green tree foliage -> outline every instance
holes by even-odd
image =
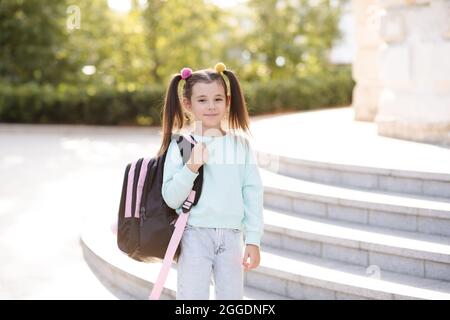
[[[151,79],[149,75],[150,57],[145,47],[145,39],[144,30],[141,20],[141,11],[135,7],[128,13],[118,13],[110,9],[105,0],[78,0],[76,4],[80,7],[81,15],[81,24],[80,29],[74,29],[69,34],[70,53],[73,58],[78,60],[79,69],[76,74],[72,75],[75,82],[92,85],[92,87],[106,85],[124,90],[128,88],[132,91],[137,89],[137,84],[149,83]],[[82,71],[83,66],[95,66],[95,73],[86,75]]]
[[[338,21],[340,14],[340,7],[331,5],[330,0],[300,0],[296,1],[282,0],[249,0],[248,6],[253,9],[255,22],[253,30],[246,37],[246,41],[249,45],[253,59],[253,63],[257,72],[256,77],[264,80],[297,77],[312,72],[322,71],[327,65],[327,54],[333,43],[340,35],[338,27]]]
[[[64,1],[54,0],[1,0],[0,5],[0,79],[16,84],[33,81],[39,83],[56,83],[64,79],[62,72],[72,72],[76,69],[76,65],[72,64],[66,54],[67,38],[65,30],[65,11],[67,7]]]
[[[0,121],[103,123],[136,123],[145,125],[158,123],[165,88],[171,76],[185,66],[195,69],[213,67],[219,60],[236,72],[245,85],[250,109],[258,113],[273,110],[307,108],[340,103],[350,98],[352,84],[349,68],[338,70],[328,62],[328,53],[334,42],[339,38],[338,23],[341,2],[328,0],[250,0],[238,7],[226,9],[217,6],[210,0],[131,0],[131,10],[124,12],[114,11],[105,0],[0,0]],[[79,28],[68,28],[73,19],[72,5],[80,12]],[[334,88],[335,94],[326,94],[328,88]]]
[[[193,70],[213,66],[212,62],[221,60],[221,53],[225,47],[221,29],[224,16],[219,8],[202,0],[171,0],[169,1],[149,1],[148,6],[143,13],[143,19],[145,26],[145,44],[149,52],[151,64],[150,71],[153,81],[160,83],[178,71],[184,66],[190,66]]]
[[[80,29],[69,30],[65,25],[70,15],[66,12],[71,2],[62,0],[1,0],[0,5],[0,77],[4,80],[19,83],[34,81],[41,83],[100,83],[117,86],[133,83],[132,87],[153,84],[163,84],[171,74],[186,66],[196,69],[214,65],[217,61],[223,61],[233,68],[240,71],[241,79],[258,81],[273,79],[288,78],[327,69],[327,53],[339,35],[337,24],[341,7],[331,5],[329,0],[248,0],[247,6],[226,11],[205,0],[170,0],[166,1],[148,0],[144,7],[134,0],[132,10],[127,13],[118,13],[110,9],[106,0],[78,0],[75,5],[81,9]],[[81,72],[84,65],[94,65],[97,71],[91,76]]]

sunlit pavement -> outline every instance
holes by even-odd
[[[371,122],[354,121],[353,108],[344,107],[317,111],[291,113],[282,116],[262,118],[254,123],[252,130],[255,137],[254,142],[254,147],[259,150],[263,150],[276,155],[282,155],[292,158],[331,163],[368,167],[439,173],[450,173],[450,146],[447,147],[379,136],[376,124]]]
[[[71,126],[7,125],[3,123],[0,127],[0,175],[2,182],[0,189],[0,299],[113,299],[117,298],[100,283],[84,261],[79,243],[80,231],[84,221],[90,215],[104,215],[106,219],[112,219],[117,211],[125,162],[148,153],[147,151],[156,152],[159,143],[158,128],[143,129],[127,128]]]

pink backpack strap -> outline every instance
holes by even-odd
[[[171,267],[176,250],[181,240],[183,232],[187,222],[190,210],[190,207],[188,212],[180,214],[175,225],[175,229],[173,233],[166,252],[164,257],[162,266],[160,272],[149,297],[150,300],[159,300],[164,284],[166,280]],[[192,204],[195,198],[195,191],[192,189],[185,203],[189,201]]]
[[[134,176],[135,172],[136,162],[133,162],[131,166],[128,174],[127,183],[126,199],[125,206],[125,215],[124,213],[125,218],[133,216],[132,215],[132,193]]]
[[[183,208],[182,213],[180,213],[175,225],[175,229],[170,240],[168,247],[165,254],[160,272],[157,279],[154,284],[153,288],[149,297],[150,300],[158,300],[162,292],[164,284],[166,280],[172,264],[175,254],[180,242],[188,219],[190,210],[193,203],[195,199],[196,192],[192,189],[189,195],[183,204]],[[197,143],[190,134],[183,134],[183,137],[191,143],[195,145]]]
[[[183,137],[191,143],[195,145],[196,143],[192,136],[189,134],[183,134]]]
[[[139,176],[137,187],[137,189],[136,204],[134,217],[139,219],[140,215],[140,211],[142,192],[145,180],[147,173],[147,168],[148,164],[151,159],[152,158],[145,158],[142,163],[140,171]]]

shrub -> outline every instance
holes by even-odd
[[[101,86],[77,86],[62,84],[55,86],[30,83],[14,86],[0,82],[0,122],[42,123],[59,123],[113,125],[160,125],[165,88],[161,86],[155,86],[139,89],[130,86],[120,90],[113,87]],[[317,75],[300,78],[272,81],[266,83],[244,82],[242,84],[250,115],[255,115],[276,112],[299,110],[308,110],[350,104],[354,84],[349,67],[345,66]]]

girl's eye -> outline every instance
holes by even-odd
[[[201,102],[204,102],[206,100],[202,99],[197,101]],[[221,101],[224,99],[218,98],[220,99],[216,99],[216,101]]]

